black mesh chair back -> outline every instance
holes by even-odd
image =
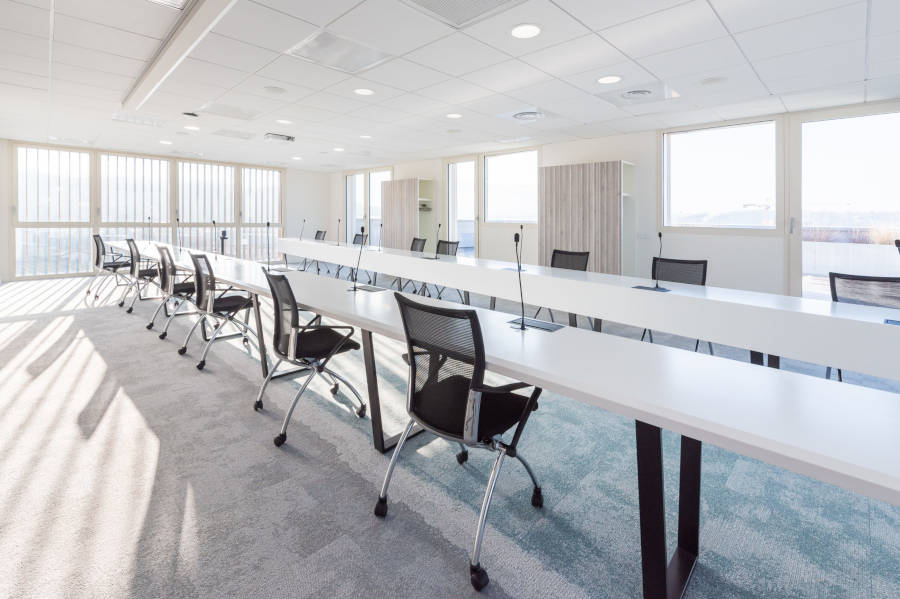
[[[174,286],[176,275],[176,270],[172,256],[168,248],[164,246],[157,245],[157,251],[159,255],[158,272],[160,286],[164,293],[171,295],[174,291]]]
[[[896,240],[895,241],[895,245],[898,250],[899,253],[900,251],[900,239]]]
[[[264,271],[271,291],[275,311],[273,345],[274,351],[282,358],[294,357],[289,355],[290,338],[292,330],[299,326],[299,314],[298,307],[289,282],[285,276]]]
[[[436,252],[437,254],[453,256],[457,254],[459,243],[459,241],[454,241],[438,240]]]
[[[684,260],[653,257],[651,278],[662,281],[687,284],[700,285],[705,285],[706,283],[708,260]]]
[[[315,240],[324,240],[327,232],[323,230],[317,230],[315,234]]]
[[[195,281],[195,302],[198,308],[205,311],[209,309],[208,306],[212,306],[215,295],[216,287],[216,280],[212,269],[206,254],[190,254],[195,273],[194,277]]]
[[[95,249],[95,256],[94,265],[99,268],[103,267],[105,260],[105,254],[106,254],[104,242],[99,234],[93,234],[92,237],[94,243]]]
[[[410,251],[415,252],[423,252],[426,244],[427,240],[423,238],[417,238],[417,237],[412,240]]]
[[[551,262],[551,267],[558,268],[581,271],[586,271],[590,255],[589,251],[580,252],[554,249],[552,253]]]
[[[410,379],[414,384],[408,395],[408,412],[426,426],[446,436],[464,439],[467,401],[458,400],[468,397],[471,389],[482,388],[485,365],[483,338],[477,315],[474,310],[447,309],[414,302],[399,294],[395,294],[399,305],[408,347]],[[471,406],[476,412],[479,406]]]
[[[353,245],[362,245],[366,243],[367,238],[367,234],[358,233],[354,235],[353,241]]]
[[[140,273],[141,255],[136,243],[133,238],[127,238],[126,242],[129,248],[131,258],[130,263],[130,274],[134,277],[138,277]]]
[[[829,272],[832,301],[839,302],[893,308],[900,308],[900,277],[883,277],[856,275]]]

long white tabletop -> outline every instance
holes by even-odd
[[[529,304],[781,356],[892,379],[900,378],[897,351],[900,346],[900,326],[885,324],[885,319],[900,320],[900,310],[882,308],[715,287],[664,283],[667,293],[634,289],[636,285],[653,284],[646,279],[529,265],[525,265],[522,278],[525,300]],[[424,259],[422,254],[402,250],[367,248],[363,251],[360,268],[403,278],[429,282],[513,301],[519,300],[516,264],[502,261],[443,256],[436,260]],[[280,238],[278,252],[349,266],[356,266],[360,246],[291,238]]]

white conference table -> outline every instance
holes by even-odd
[[[571,327],[552,332],[530,329],[523,332],[509,325],[510,315],[476,308],[482,328],[488,369],[635,420],[644,598],[679,597],[688,582],[699,551],[700,479],[703,441],[872,497],[900,506],[900,434],[900,400],[896,394],[733,361]],[[385,451],[372,333],[403,340],[404,336],[396,301],[391,291],[351,291],[351,282],[302,272],[284,272],[301,307],[361,329],[374,439],[378,448]],[[682,435],[677,548],[670,561],[667,555],[661,433],[663,427]],[[261,263],[209,254],[217,279],[257,295],[270,295]],[[188,268],[190,250],[176,252],[178,267]],[[417,297],[423,302],[459,308],[458,304]],[[143,243],[140,250],[154,258],[153,244]]]
[[[897,354],[900,343],[900,326],[885,323],[886,319],[900,321],[900,310],[706,286],[661,283],[670,292],[664,293],[635,289],[635,285],[653,285],[648,279],[530,265],[523,265],[522,280],[525,300],[528,304],[746,349],[759,361],[762,353],[770,354],[770,365],[776,365],[780,356],[896,380],[900,377]],[[427,282],[518,302],[519,290],[515,263],[464,257],[441,256],[436,260],[424,259],[423,254],[402,250],[365,247],[359,268],[403,278]],[[278,252],[321,261],[356,267],[360,246],[282,237],[278,242]]]

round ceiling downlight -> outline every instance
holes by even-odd
[[[614,84],[622,81],[622,77],[617,75],[609,75],[598,78],[597,81],[598,83],[603,85]]]
[[[510,32],[513,38],[522,39],[528,39],[536,37],[542,32],[538,25],[529,23],[525,23],[514,26]]]

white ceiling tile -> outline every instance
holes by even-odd
[[[273,111],[282,107],[286,103],[269,98],[256,95],[233,91],[230,91],[215,100],[215,105],[235,108],[245,112],[254,118]],[[201,106],[201,111],[205,108]]]
[[[313,123],[321,123],[333,119],[339,115],[333,112],[296,104],[283,107],[271,115],[271,119],[274,120],[282,118],[290,120]],[[299,128],[296,123],[294,128]]]
[[[315,89],[321,89],[334,84],[346,78],[346,75],[338,71],[317,65],[291,56],[283,55],[259,71],[259,75]]]
[[[600,30],[670,8],[684,2],[684,0],[554,0],[558,5],[594,30]]]
[[[627,59],[624,55],[607,42],[595,34],[589,34],[520,57],[521,60],[553,75],[560,77],[623,62]]]
[[[752,61],[844,42],[864,39],[866,35],[866,3],[858,3],[843,7],[737,34],[735,38],[748,57]]]
[[[147,62],[140,60],[125,57],[110,53],[57,42],[53,46],[53,59],[55,63],[59,63],[89,68],[132,78],[137,78],[147,66]]]
[[[655,118],[665,127],[675,127],[700,124],[709,124],[723,121],[722,117],[712,110],[704,109],[698,110],[666,113],[655,115]]]
[[[367,104],[376,104],[397,96],[404,94],[404,91],[390,86],[366,80],[358,77],[351,77],[340,82],[326,89],[327,92]],[[368,96],[356,94],[355,89],[368,89],[375,93]]]
[[[783,113],[786,110],[780,98],[775,96],[749,102],[743,102],[715,107],[715,112],[721,116],[723,120],[746,118],[765,115],[771,115]]]
[[[467,34],[507,53],[513,56],[517,56],[542,49],[589,33],[588,29],[561,9],[547,0],[530,0],[474,24],[464,29]],[[541,29],[540,34],[532,38],[520,39],[513,37],[510,32],[515,26],[526,23],[538,25]]]
[[[754,67],[772,93],[782,94],[858,81],[865,79],[865,42],[859,41],[806,51],[753,62]]]
[[[870,102],[888,100],[900,98],[900,76],[896,76],[878,78],[867,81],[866,88],[866,100]]]
[[[54,82],[58,80],[63,80],[124,92],[131,88],[134,82],[133,78],[76,66],[54,63],[52,73]]]
[[[54,19],[54,40],[100,51],[108,51],[112,49],[117,55],[140,60],[149,60],[156,52],[160,44],[159,40],[145,36],[98,24],[88,22],[63,15],[56,15]]]
[[[301,100],[298,104],[302,106],[306,106],[339,113],[346,113],[364,107],[367,103],[347,97],[326,92],[317,92]]]
[[[62,14],[119,29],[151,37],[160,40],[166,37],[181,15],[181,11],[144,0],[117,0],[113,3],[106,0],[55,0],[54,5],[56,15]]]
[[[439,83],[448,79],[448,75],[402,58],[397,58],[375,67],[361,74],[363,78],[407,91],[414,91],[418,89]]]
[[[176,82],[191,81],[221,87],[230,88],[238,84],[248,77],[247,73],[224,66],[206,62],[192,58],[185,58],[167,79]]]
[[[553,114],[547,114],[544,118],[527,123],[527,128],[533,130],[542,131],[546,130],[551,131],[562,130],[579,125],[579,120],[569,118]]]
[[[706,0],[696,0],[601,31],[601,36],[634,59],[722,37],[728,34]]]
[[[571,99],[558,102],[552,102],[540,106],[556,114],[581,122],[587,122],[600,121],[626,117],[630,115],[609,102],[583,92],[581,96]]]
[[[253,94],[272,99],[278,101],[288,103],[296,102],[309,96],[314,93],[313,89],[264,77],[254,75],[249,77],[233,88],[236,91]]]
[[[459,79],[453,79],[419,90],[418,93],[422,95],[433,99],[452,104],[460,104],[468,102],[491,95],[491,91],[481,87]]]
[[[413,61],[451,75],[457,76],[495,64],[508,59],[507,55],[462,33],[455,33],[407,54],[406,58]]]
[[[35,36],[4,30],[0,37],[0,51],[31,58],[40,59],[46,61],[49,55],[49,45],[46,39]]]
[[[755,71],[747,63],[736,67],[717,69],[668,79],[667,83],[671,89],[678,93],[681,98],[705,106],[716,104],[729,103],[744,99],[755,99],[768,96],[769,92],[760,80]]]
[[[49,66],[48,61],[10,53],[5,51],[0,51],[0,69],[4,69],[45,77],[49,77]]]
[[[635,63],[631,61],[591,70],[565,77],[566,81],[592,94],[602,94],[617,90],[631,89],[635,86],[658,80],[653,75]],[[597,80],[602,77],[612,75],[621,77],[621,82],[610,84],[600,84]]]
[[[871,10],[870,23],[871,21],[870,35],[875,36],[900,31],[900,3],[895,0],[871,0]]]
[[[254,72],[280,56],[277,52],[272,51],[225,36],[210,32],[200,42],[191,53],[191,57],[211,63],[227,66],[231,68],[247,72]]]
[[[638,60],[639,64],[659,78],[664,79],[716,69],[746,64],[746,60],[731,37],[725,37],[666,52],[645,57]]]
[[[589,139],[608,136],[617,134],[619,131],[610,126],[605,122],[594,122],[590,123],[582,123],[573,127],[563,130],[562,133],[585,139]]]
[[[789,111],[793,112],[852,104],[863,102],[865,95],[865,83],[860,82],[852,84],[826,88],[792,94],[781,95],[781,99]]]
[[[450,27],[407,6],[397,0],[367,0],[332,23],[328,29],[341,35],[391,54],[400,55],[447,35],[453,31]]]
[[[87,98],[93,98],[109,102],[120,102],[122,98],[122,92],[74,82],[61,80],[54,78],[53,83],[53,90],[54,94],[70,94],[74,96],[79,96]]]
[[[0,68],[0,83],[44,90],[48,89],[48,77]]]
[[[659,120],[652,116],[638,116],[621,119],[614,119],[606,122],[605,124],[621,133],[628,133],[635,132],[650,131],[663,128],[662,124]]]
[[[206,101],[212,100],[226,92],[226,88],[221,87],[187,79],[179,81],[175,81],[170,78],[161,84],[157,91],[160,91],[172,94],[196,99]]]
[[[465,75],[461,78],[496,92],[503,92],[535,84],[551,79],[551,76],[533,67],[518,60],[512,59]]]
[[[391,108],[383,105],[370,105],[350,112],[347,116],[367,120],[378,123],[393,123],[409,117],[409,113]]]
[[[465,104],[465,107],[478,113],[491,116],[510,114],[523,111],[537,109],[537,105],[506,95],[500,94],[497,94]]]
[[[547,81],[509,92],[508,95],[523,101],[539,105],[579,98],[584,92],[573,85],[553,78],[553,80]]]
[[[258,3],[319,26],[323,27],[361,2],[359,0],[330,0],[326,2],[322,0],[254,0]]]
[[[436,99],[426,97],[416,94],[405,94],[388,100],[385,104],[393,108],[404,111],[411,114],[423,114],[437,111],[450,112],[449,108],[451,105]]]
[[[49,38],[49,11],[9,0],[0,0],[0,29],[15,31],[21,33],[45,38]]]
[[[316,27],[306,22],[248,0],[240,0],[229,10],[213,29],[213,32],[277,52],[284,52],[316,31]]]
[[[713,6],[732,33],[736,33],[804,16],[848,4],[854,0],[709,0]]]
[[[871,37],[869,41],[868,58],[868,76],[874,79],[893,75],[900,74],[900,33],[891,34]]]

